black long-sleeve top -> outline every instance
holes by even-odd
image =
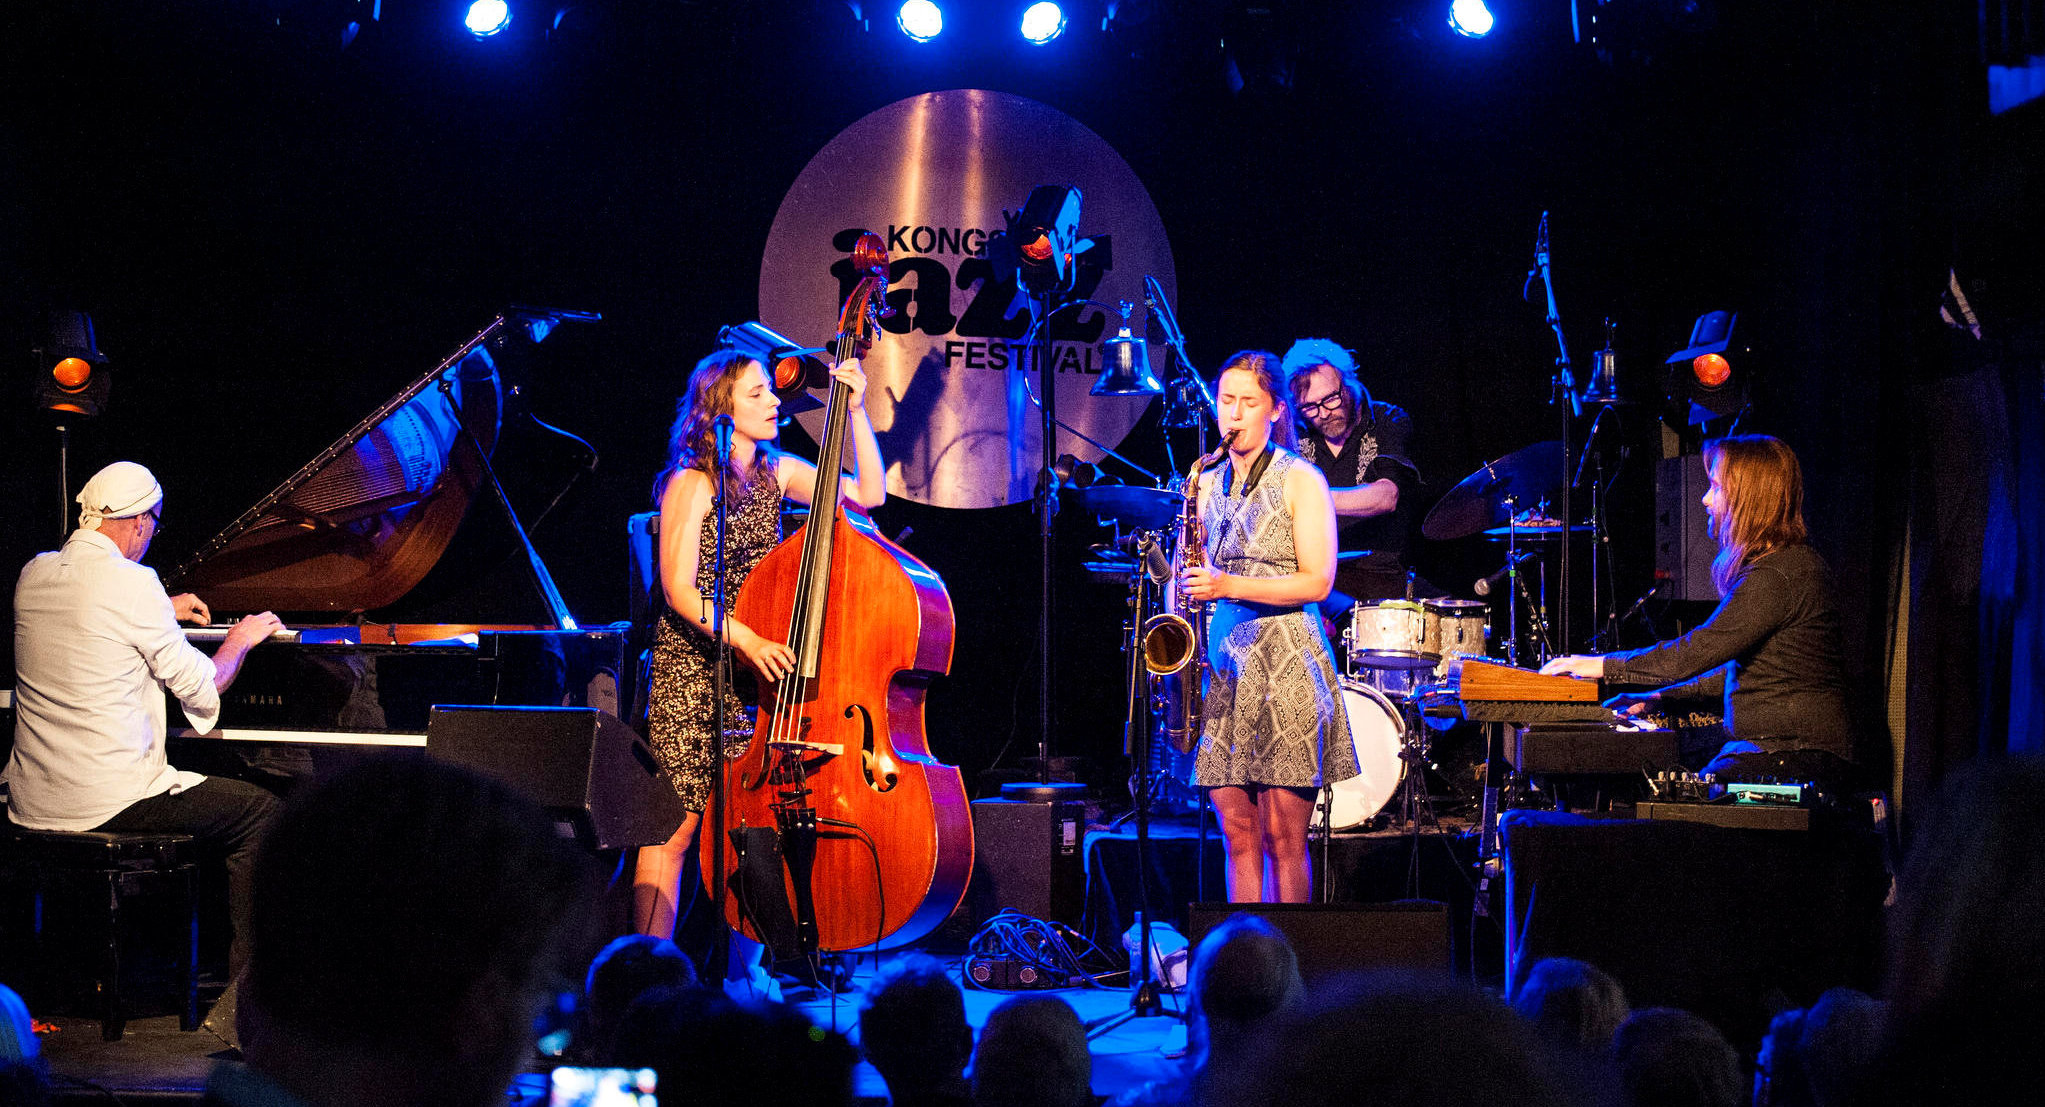
[[[1663,697],[1708,697],[1722,692],[1727,729],[1734,739],[1752,741],[1766,750],[1820,749],[1851,761],[1854,745],[1846,702],[1839,622],[1830,571],[1820,556],[1806,544],[1770,552],[1748,565],[1708,619],[1686,635],[1645,648],[1606,654],[1604,679],[1609,683],[1662,687]]]

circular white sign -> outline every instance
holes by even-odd
[[[856,281],[848,255],[861,229],[883,236],[890,259],[888,304],[896,309],[864,363],[870,381],[866,401],[888,461],[888,492],[934,507],[980,508],[1029,501],[1042,463],[1039,377],[1024,339],[1033,317],[1028,301],[1016,301],[1013,275],[995,274],[985,242],[1040,184],[1075,186],[1083,197],[1079,233],[1108,241],[1106,267],[1084,266],[1072,295],[1112,306],[1077,305],[1057,311],[1052,321],[1055,409],[1068,430],[1058,431],[1057,450],[1097,463],[1104,453],[1081,436],[1118,448],[1152,397],[1096,397],[1088,393],[1103,365],[1102,342],[1116,337],[1122,320],[1112,305],[1131,300],[1135,336],[1144,337],[1143,276],[1156,277],[1168,300],[1175,296],[1175,273],[1163,225],[1143,184],[1109,144],[1077,121],[1042,102],[998,92],[969,89],[920,94],[881,108],[846,128],[809,161],[780,204],[762,257],[760,320],[800,342],[824,346],[843,300]],[[797,417],[813,438],[822,439],[822,411]],[[1149,353],[1161,373],[1167,351],[1160,341]]]

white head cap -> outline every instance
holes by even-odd
[[[82,529],[96,530],[105,518],[126,518],[144,514],[159,505],[163,498],[163,489],[148,469],[137,463],[123,461],[110,464],[94,475],[81,490],[75,500],[81,505],[79,525]]]

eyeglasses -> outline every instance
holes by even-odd
[[[1340,410],[1343,394],[1339,390],[1318,401],[1299,401],[1296,406],[1300,414],[1309,418],[1319,415],[1334,414]]]
[[[160,510],[152,510],[144,514],[152,521],[152,537],[161,535],[164,531],[164,527],[162,521],[162,516]]]

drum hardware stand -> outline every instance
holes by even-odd
[[[1332,838],[1334,833],[1332,822],[1334,790],[1331,784],[1324,783],[1317,794],[1315,807],[1318,818],[1318,823],[1310,816],[1309,828],[1311,833],[1318,835],[1320,850],[1320,863],[1315,870],[1321,881],[1321,903],[1333,903],[1333,876],[1330,864]]]
[[[1574,490],[1582,481],[1585,469],[1594,453],[1598,454],[1598,471],[1591,489],[1591,523],[1590,574],[1591,596],[1590,610],[1591,642],[1588,647],[1600,653],[1598,643],[1604,636],[1604,608],[1600,585],[1601,547],[1604,534],[1601,514],[1602,498],[1599,486],[1602,482],[1603,470],[1602,452],[1594,448],[1603,419],[1611,410],[1610,404],[1601,404],[1589,428],[1572,477],[1565,490]],[[1561,540],[1565,549],[1573,543],[1569,525],[1574,521],[1564,514]],[[1608,347],[1610,320],[1608,319]]]
[[[1104,1034],[1132,1019],[1162,1017],[1186,1020],[1184,1012],[1163,1006],[1158,982],[1152,976],[1152,912],[1149,887],[1149,808],[1153,783],[1150,754],[1160,735],[1149,708],[1149,683],[1140,642],[1141,629],[1148,606],[1152,583],[1147,572],[1139,571],[1134,575],[1124,632],[1125,676],[1126,689],[1125,704],[1124,753],[1131,758],[1133,811],[1136,829],[1137,898],[1136,913],[1139,941],[1131,974],[1131,1000],[1128,1009],[1085,1024],[1089,1039]]]
[[[1535,637],[1535,666],[1543,664],[1556,653],[1545,614],[1545,604],[1536,601],[1522,577],[1515,574],[1514,584],[1517,595],[1525,600],[1529,613],[1529,626]],[[1512,660],[1517,664],[1516,652]]]
[[[1432,825],[1438,837],[1446,838],[1426,787],[1425,775],[1428,768],[1428,737],[1421,697],[1416,687],[1399,698],[1403,722],[1407,732],[1402,737],[1401,759],[1407,764],[1401,785],[1401,806],[1409,843],[1407,894],[1409,898],[1420,898],[1420,850],[1424,823]]]
[[[1508,494],[1503,501],[1507,511],[1507,624],[1508,632],[1506,644],[1508,662],[1517,667],[1519,663],[1519,648],[1520,628],[1518,614],[1519,597],[1525,590],[1520,576],[1519,567],[1521,563],[1518,551],[1518,522],[1517,497]]]

